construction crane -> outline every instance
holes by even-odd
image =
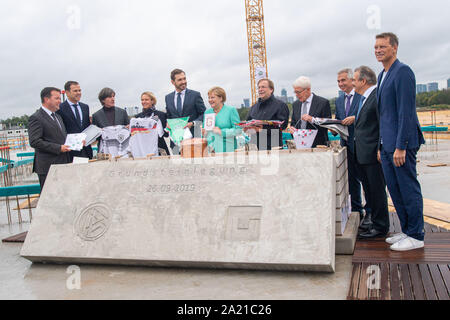
[[[252,104],[256,103],[258,98],[257,91],[257,83],[260,79],[268,77],[267,59],[265,35],[264,17],[263,8],[263,0],[245,0],[246,10],[246,15],[248,38],[249,57],[250,67],[251,88],[252,100]]]

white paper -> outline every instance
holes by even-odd
[[[72,151],[81,151],[83,148],[83,141],[87,140],[86,139],[86,135],[85,133],[82,133],[78,134],[68,134],[66,140],[65,145],[69,146],[69,149]]]
[[[185,128],[183,140],[188,140],[193,138],[192,134],[189,128]]]
[[[73,160],[73,164],[88,164],[89,162],[89,158],[78,157],[74,157]]]
[[[209,114],[205,114],[205,130],[208,131],[213,131],[215,127],[216,114],[215,113],[211,113]]]
[[[297,150],[298,149],[306,149],[311,148],[318,133],[318,130],[304,129],[300,129],[295,131],[293,135]]]

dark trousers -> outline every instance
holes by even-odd
[[[40,186],[41,188],[41,193],[42,191],[46,180],[47,174],[38,174]]]
[[[417,240],[423,241],[425,236],[424,227],[423,204],[423,200],[420,183],[417,178],[417,155],[418,149],[411,150],[407,150],[406,158],[406,162],[403,167],[398,168],[394,165],[393,158],[394,153],[387,152],[382,148],[381,153],[382,165],[386,182],[393,202],[400,221],[403,233]]]
[[[386,190],[386,185],[381,164],[377,163],[376,164],[362,165],[358,164],[361,179],[365,188],[365,195],[367,200],[371,207],[371,213],[372,227],[380,232],[387,233],[389,232],[390,223]]]
[[[354,153],[351,152],[347,146],[348,171],[349,190],[351,197],[351,202],[352,212],[358,212],[362,213],[363,209],[362,205],[361,182],[360,173],[356,162]],[[366,205],[364,208],[368,214],[370,212],[370,206],[368,200],[366,196]],[[363,185],[365,194],[367,191],[367,187]]]

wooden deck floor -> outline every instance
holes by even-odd
[[[353,259],[353,268],[350,288],[348,296],[348,300],[450,300],[450,232],[442,228],[426,224],[425,248],[407,252],[394,252],[389,249],[389,245],[382,240],[368,241],[358,241]],[[391,213],[391,233],[401,232],[400,225],[397,215]]]

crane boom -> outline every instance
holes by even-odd
[[[252,104],[256,103],[258,98],[257,93],[257,81],[263,78],[268,78],[267,57],[265,35],[263,4],[263,0],[245,0],[246,10],[246,15],[248,39],[251,84]]]

